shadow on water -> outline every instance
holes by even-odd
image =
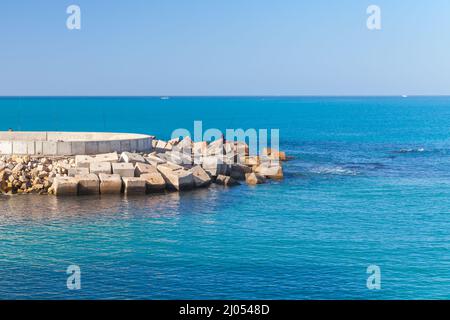
[[[45,220],[53,221],[58,220],[82,219],[84,221],[91,219],[105,218],[124,219],[133,217],[154,218],[168,217],[192,213],[213,213],[218,210],[217,206],[225,206],[230,202],[220,201],[219,197],[227,197],[229,190],[213,186],[207,189],[199,189],[183,192],[169,192],[157,194],[126,196],[128,195],[109,195],[66,197],[62,197],[35,195],[28,195],[0,196],[0,224],[6,224]]]

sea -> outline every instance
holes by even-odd
[[[284,164],[284,180],[256,186],[242,185],[228,188],[216,185],[207,189],[145,196],[86,196],[63,198],[33,195],[0,196],[0,299],[450,299],[450,97],[400,97],[37,97],[8,97],[0,99],[0,130],[31,131],[91,131],[147,133],[162,139],[169,139],[173,130],[180,128],[193,130],[195,121],[202,121],[202,129],[279,129],[280,148],[292,158]],[[73,270],[77,270],[78,286],[73,287]]]

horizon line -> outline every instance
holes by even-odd
[[[334,98],[340,98],[365,97],[369,98],[386,97],[400,97],[404,98],[411,97],[450,97],[450,93],[448,94],[413,94],[409,95],[401,94],[391,94],[369,95],[352,94],[334,95],[329,94],[317,95],[310,94],[300,95],[0,95],[0,99],[15,98],[160,98],[221,98],[258,98],[262,97],[267,98],[315,98],[313,97],[322,98],[320,97],[327,98],[327,97]]]

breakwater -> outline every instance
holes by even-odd
[[[189,137],[173,139],[169,141],[157,140],[153,136],[120,134],[109,136],[105,134],[86,134],[78,133],[71,136],[67,133],[63,133],[58,136],[67,139],[48,140],[49,134],[45,132],[47,140],[43,140],[44,136],[35,136],[38,140],[32,140],[33,135],[17,134],[20,142],[33,143],[36,148],[36,141],[63,143],[71,143],[71,150],[59,155],[57,146],[56,152],[40,154],[25,152],[14,154],[16,140],[9,140],[13,149],[10,154],[2,152],[0,158],[0,192],[4,194],[25,194],[29,193],[52,194],[59,196],[101,194],[143,194],[170,190],[179,191],[207,187],[213,183],[229,187],[245,182],[250,185],[264,184],[267,179],[283,179],[282,161],[286,160],[286,155],[282,152],[265,147],[259,155],[250,155],[248,145],[244,142],[230,142],[220,139],[213,142],[193,142]],[[84,142],[84,152],[75,155],[73,145],[78,142]],[[97,149],[85,148],[92,142],[87,139],[103,139],[95,142]],[[98,152],[105,150],[112,151],[105,153]],[[6,137],[4,132],[0,139]],[[13,133],[6,133],[11,137]],[[114,150],[115,146],[120,149]],[[80,141],[75,139],[85,139]]]

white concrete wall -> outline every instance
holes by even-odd
[[[152,144],[153,136],[138,134],[114,133],[56,132],[0,132],[0,155],[30,155],[61,156],[91,154],[107,153],[116,151],[121,152],[125,151],[150,152],[152,148]]]

